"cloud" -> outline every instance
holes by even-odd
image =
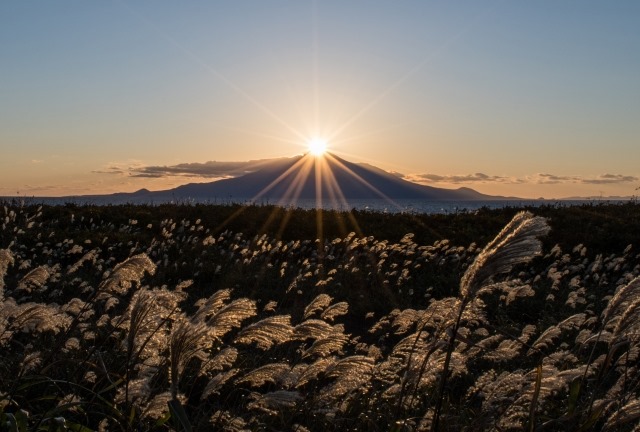
[[[640,178],[633,176],[617,174],[604,174],[594,177],[572,176],[559,176],[551,174],[544,174],[540,173],[531,177],[530,182],[538,184],[558,184],[563,183],[586,184],[618,184],[623,183],[636,182],[640,180]]]
[[[101,174],[117,174],[121,175],[127,173],[127,169],[116,166],[109,166],[105,169],[101,170],[95,170],[91,171],[92,173]]]
[[[527,177],[527,182],[531,183],[540,184],[549,184],[572,183],[581,183],[581,177],[577,176],[560,176],[552,174],[544,173],[537,173],[537,174]]]
[[[274,159],[266,159],[236,162],[228,162],[210,161],[202,163],[185,163],[173,165],[153,166],[147,166],[138,164],[125,167],[118,164],[113,164],[105,169],[92,171],[95,173],[104,174],[127,174],[132,177],[149,178],[186,177],[215,178],[227,178],[240,176],[257,170],[267,165],[288,158],[278,158]]]
[[[639,177],[627,175],[615,174],[603,174],[593,177],[570,175],[558,175],[547,173],[539,173],[522,177],[512,177],[474,173],[475,174],[458,175],[416,174],[399,177],[415,182],[428,184],[437,183],[457,184],[464,183],[492,183],[515,184],[533,184],[544,185],[565,184],[569,183],[574,184],[615,184],[635,182],[640,181]]]
[[[614,184],[623,183],[636,182],[640,180],[638,177],[632,176],[628,176],[616,174],[604,174],[597,177],[598,178],[583,179],[582,182],[588,184]]]
[[[92,171],[93,173],[124,176],[128,177],[157,179],[166,178],[194,177],[203,178],[226,178],[237,177],[252,172],[279,161],[286,161],[290,158],[275,158],[255,160],[230,162],[210,161],[202,163],[184,163],[173,165],[145,165],[138,161],[130,161],[126,163],[111,163],[103,169]],[[435,174],[431,173],[417,174],[405,174],[395,171],[389,171],[390,174],[402,179],[423,184],[474,184],[483,183],[552,185],[559,184],[588,184],[595,185],[640,182],[640,178],[632,175],[614,174],[607,173],[596,176],[562,175],[547,173],[538,173],[521,177],[493,175],[480,172],[469,174]]]
[[[403,179],[407,179],[407,176],[404,174],[400,172],[394,171],[389,171],[389,174],[391,174],[399,178]]]
[[[492,182],[503,183],[509,183],[516,182],[515,179],[508,177],[492,175],[488,175],[483,173],[473,173],[475,174],[459,175],[449,175],[427,174],[420,174],[409,176],[407,177],[415,181],[423,183],[425,182],[434,183],[450,183],[454,184],[465,183],[488,183]]]

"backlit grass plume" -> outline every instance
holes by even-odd
[[[464,302],[472,297],[482,288],[492,282],[495,276],[509,272],[515,265],[527,262],[536,256],[540,255],[542,246],[538,238],[547,234],[550,228],[546,220],[538,216],[534,216],[528,212],[519,212],[488,245],[482,250],[473,263],[464,274],[460,283],[460,293]]]
[[[521,264],[529,261],[536,256],[540,255],[542,246],[538,237],[545,235],[549,232],[550,228],[545,218],[533,216],[530,212],[519,212],[502,230],[480,253],[461,278],[460,287],[460,298],[457,316],[453,325],[449,332],[450,335],[446,355],[443,366],[431,430],[438,431],[442,405],[445,395],[447,381],[456,339],[465,308],[484,287],[494,282],[495,276],[510,272],[515,265]]]
[[[14,259],[9,249],[0,249],[0,301],[3,296],[4,280],[8,267],[14,263]]]
[[[149,258],[146,254],[142,253],[128,258],[124,261],[115,266],[110,275],[101,283],[101,288],[109,292],[124,294],[131,288],[133,284],[138,284],[146,272],[152,275],[155,274],[156,266]]]
[[[312,239],[291,223],[274,238],[245,223],[222,228],[219,208],[213,206],[123,207],[106,208],[73,206],[45,207],[44,216],[26,206],[7,205],[0,236],[0,430],[76,430],[165,432],[170,430],[397,431],[543,431],[640,430],[640,238],[627,214],[640,215],[640,206],[625,205],[601,220],[598,205],[581,210],[539,209],[548,219],[521,212],[508,222],[512,209],[436,216],[411,215],[409,225],[395,224],[405,216],[353,213],[364,221],[372,217],[378,228],[362,225],[368,236],[354,233],[334,239]],[[548,232],[552,223],[554,247],[543,254],[539,237]],[[577,212],[575,230],[559,223]],[[506,227],[492,241],[488,231],[498,223]],[[259,205],[243,211],[261,222]],[[603,222],[595,231],[581,232],[595,221]],[[315,230],[315,213],[297,213],[310,219]],[[488,245],[482,251],[473,241]]]

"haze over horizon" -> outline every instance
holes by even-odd
[[[63,196],[167,189],[183,184],[237,176],[257,168],[269,160],[303,154],[312,138],[325,139],[330,151],[350,161],[368,163],[414,182],[442,188],[468,187],[488,195],[557,198],[572,196],[632,196],[640,184],[640,26],[640,3],[581,1],[520,3],[503,1],[459,2],[307,1],[173,2],[115,0],[103,2],[28,0],[0,3],[0,149],[0,196]]]

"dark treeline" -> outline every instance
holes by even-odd
[[[518,211],[527,210],[536,215],[548,218],[552,230],[544,241],[547,246],[559,245],[566,248],[581,244],[597,253],[612,253],[640,240],[640,205],[636,200],[623,203],[596,203],[573,206],[507,207],[500,209],[485,208],[472,212],[463,211],[449,214],[384,213],[354,210],[347,212],[328,210],[321,211],[285,208],[271,205],[194,205],[166,204],[154,206],[146,205],[127,205],[105,206],[66,204],[62,206],[43,206],[42,211],[45,219],[67,221],[73,213],[75,219],[111,221],[116,226],[134,218],[143,226],[167,218],[178,221],[199,219],[215,234],[227,231],[242,233],[248,237],[265,234],[270,237],[286,241],[306,239],[310,240],[342,238],[353,231],[359,237],[372,236],[379,240],[398,241],[407,233],[414,233],[414,241],[420,244],[431,244],[438,240],[447,239],[454,245],[467,245],[474,242],[480,246],[486,244]],[[39,206],[32,205],[34,211]]]

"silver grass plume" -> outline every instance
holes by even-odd
[[[424,314],[424,311],[418,311],[414,309],[409,308],[402,311],[397,315],[393,321],[392,325],[395,329],[394,333],[397,335],[401,335],[407,333],[416,323]]]
[[[204,322],[207,326],[209,330],[209,337],[219,339],[234,328],[240,328],[243,321],[256,315],[256,306],[255,301],[244,298],[236,300],[225,306],[219,309],[212,316],[207,316],[209,313],[198,313],[193,322],[200,322],[205,315]]]
[[[536,341],[532,344],[532,348],[528,351],[528,355],[533,354],[537,349],[538,351],[549,348],[552,344],[554,339],[556,339],[560,337],[565,330],[572,330],[580,328],[586,319],[586,315],[584,313],[580,313],[570,316],[556,325],[550,327],[544,331]]]
[[[201,323],[193,323],[183,317],[174,326],[171,332],[169,340],[170,359],[170,374],[171,394],[174,399],[177,397],[180,379],[186,365],[195,357],[202,357],[203,350],[210,347],[211,339],[207,337],[208,330],[205,324]]]
[[[255,399],[247,405],[247,408],[252,409],[257,409],[265,412],[271,415],[275,415],[284,410],[293,408],[304,399],[298,391],[279,390],[277,391],[271,392],[261,395],[256,393],[251,396]]]
[[[143,289],[136,292],[133,296],[125,315],[114,319],[114,325],[127,329],[126,348],[131,365],[135,364],[140,357],[147,361],[150,357],[159,361],[158,353],[167,345],[168,332],[166,324],[171,317],[178,311],[178,304],[183,298],[182,294],[164,289],[154,290]]]
[[[327,321],[333,321],[337,316],[347,315],[349,306],[347,302],[340,302],[330,306],[323,312],[322,311],[321,318]]]
[[[335,331],[325,337],[317,340],[306,350],[302,353],[302,358],[313,357],[326,357],[335,353],[340,354],[344,346],[349,340],[349,335],[345,334],[341,331]]]
[[[276,384],[280,384],[286,380],[286,376],[291,371],[291,366],[286,363],[270,363],[257,368],[249,372],[239,379],[234,382],[237,384],[247,384],[252,387],[259,387],[267,383]]]
[[[217,354],[203,365],[203,370],[210,372],[221,371],[232,366],[235,362],[238,356],[238,352],[236,348],[232,347],[226,347]]]
[[[277,316],[269,317],[245,327],[238,335],[235,341],[236,343],[247,344],[255,343],[258,348],[266,350],[277,344],[283,343],[291,339],[294,333],[293,328],[290,323],[291,317],[288,315],[281,315]]]
[[[3,298],[4,280],[7,270],[9,266],[14,264],[14,259],[12,254],[10,250],[6,249],[0,249],[0,301]]]
[[[508,340],[502,340],[500,343],[495,349],[489,350],[483,355],[483,359],[494,362],[495,363],[504,362],[515,359],[519,355],[522,350],[523,346],[519,340],[506,339]]]
[[[85,321],[89,318],[93,316],[95,312],[92,305],[78,298],[72,298],[69,302],[61,307],[62,311],[79,318],[81,321]]]
[[[352,375],[356,375],[362,378],[362,375],[367,375],[371,373],[374,365],[374,360],[368,356],[360,355],[354,355],[352,356],[346,357],[332,364],[325,372],[326,376],[331,378],[342,379],[346,378],[353,379]]]
[[[206,321],[206,319],[220,310],[224,306],[226,301],[230,299],[231,295],[231,289],[224,289],[216,292],[208,298],[198,300],[195,304],[198,308],[192,318],[195,321]]]
[[[357,391],[361,393],[366,391],[372,377],[372,373],[374,365],[374,360],[370,357],[358,355],[346,357],[336,362],[327,368],[325,372],[326,377],[336,379],[333,383],[325,387],[320,391],[319,402],[325,404],[331,405],[336,401],[344,402],[348,394]]]
[[[617,410],[611,415],[610,415],[603,428],[603,432],[614,429],[617,430],[623,425],[631,422],[636,421],[640,418],[640,399],[633,399]]]
[[[44,265],[36,268],[27,273],[19,282],[17,288],[29,292],[35,288],[39,288],[43,287],[51,275],[51,269],[48,265]]]
[[[16,305],[9,317],[12,318],[10,327],[25,332],[40,332],[51,331],[55,334],[62,330],[66,330],[71,323],[72,318],[61,310],[56,304],[25,303],[25,304]]]
[[[427,338],[430,336],[428,332],[418,331],[405,337],[394,346],[386,361],[394,363],[400,360],[399,365],[406,363],[411,357],[413,355],[420,352],[427,352],[433,345],[433,341],[427,342]]]
[[[159,420],[165,413],[169,411],[168,403],[172,398],[170,392],[163,392],[153,397],[144,407],[141,411],[141,418],[148,419]]]
[[[225,411],[216,411],[210,418],[209,422],[213,426],[212,430],[223,430],[227,432],[246,432],[250,430],[247,427],[246,421],[241,417],[233,417],[229,412]]]
[[[137,255],[129,257],[124,261],[115,266],[111,274],[101,283],[100,288],[106,291],[121,294],[125,294],[131,288],[134,283],[139,284],[146,271],[151,275],[155,274],[156,266],[149,258],[146,254],[142,253]]]
[[[616,341],[621,335],[632,335],[638,338],[638,328],[640,324],[638,319],[640,316],[640,298],[636,298],[624,309],[620,315],[616,325],[613,330],[613,337],[612,341]]]
[[[326,358],[321,358],[315,361],[314,363],[300,367],[301,371],[300,372],[295,386],[300,387],[304,386],[310,382],[317,379],[319,375],[323,373],[336,362],[336,357],[328,357]],[[302,365],[296,365],[296,369],[297,368]]]
[[[541,243],[537,238],[547,234],[550,229],[545,218],[534,216],[528,212],[519,212],[490,243],[483,249],[462,277],[460,285],[460,293],[463,299],[467,300],[472,297],[484,286],[491,282],[494,276],[509,272],[515,265],[527,262],[541,253]]]
[[[203,400],[210,396],[210,395],[219,393],[220,389],[234,376],[239,372],[240,369],[234,368],[227,371],[217,374],[210,379],[208,383],[205,387],[201,396],[201,400]]]
[[[528,212],[519,212],[513,218],[491,242],[484,248],[465,272],[460,283],[460,303],[457,308],[457,315],[451,328],[446,356],[444,360],[437,397],[431,429],[434,431],[438,430],[445,390],[456,339],[466,306],[477,297],[478,292],[483,288],[493,282],[494,276],[510,272],[514,266],[530,261],[533,257],[540,255],[542,247],[538,237],[547,234],[550,228],[545,219],[541,217],[537,217]]]
[[[305,307],[304,312],[303,318],[306,319],[318,312],[326,308],[330,304],[333,299],[332,297],[326,294],[320,294],[315,298]]]
[[[604,323],[608,322],[611,318],[622,312],[633,302],[640,297],[640,276],[635,278],[626,285],[618,290],[608,303],[608,304],[602,314]]]
[[[325,321],[316,319],[307,319],[307,320],[295,326],[293,338],[298,340],[315,339],[320,339],[326,337],[335,331],[334,327]]]
[[[95,263],[95,261],[99,254],[100,250],[99,248],[95,248],[87,253],[75,263],[69,267],[66,274],[72,274],[78,271],[83,264],[88,261],[91,261]]]

